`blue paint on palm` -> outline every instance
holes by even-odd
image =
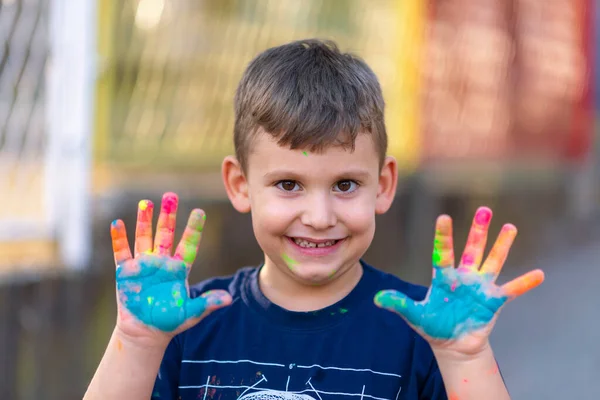
[[[493,283],[493,276],[489,274],[452,268],[442,268],[435,266],[432,284],[425,300],[416,302],[398,291],[387,290],[379,292],[375,298],[375,302],[381,307],[398,313],[406,318],[410,323],[433,339],[454,339],[484,327],[491,321],[496,313],[507,301],[508,297],[502,294]]]
[[[174,331],[190,317],[198,317],[203,314],[207,306],[207,300],[202,297],[190,299],[187,292],[186,283],[187,275],[185,263],[165,256],[143,255],[135,262],[118,266],[116,273],[117,290],[121,304],[139,320],[145,324],[166,332]]]

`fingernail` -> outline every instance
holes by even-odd
[[[168,192],[163,195],[162,202],[162,208],[165,212],[170,213],[176,210],[178,203],[178,197],[175,193],[171,192]]]
[[[142,200],[138,203],[138,207],[141,211],[145,211],[148,207],[152,207],[153,205],[153,203],[151,201],[147,200]]]
[[[486,207],[483,207],[479,208],[476,214],[475,219],[478,224],[484,225],[489,223],[491,219],[492,215],[492,211],[488,208]]]
[[[214,307],[224,305],[225,295],[221,293],[213,293],[212,291],[208,291],[210,292],[205,293],[206,299],[206,303],[208,307]]]
[[[395,296],[394,296],[393,292],[386,290],[377,293],[374,300],[376,304],[382,307],[385,307],[390,305],[394,302],[393,300]]]

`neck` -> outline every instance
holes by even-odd
[[[363,271],[362,265],[358,261],[352,266],[345,268],[336,277],[325,284],[317,285],[306,284],[295,279],[273,264],[268,257],[259,275],[259,284],[262,292],[269,301],[289,311],[300,311],[307,312],[319,310],[329,306],[341,300],[351,292],[361,279]]]

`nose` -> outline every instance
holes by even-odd
[[[334,208],[333,201],[328,194],[319,194],[315,193],[310,198],[308,202],[306,202],[306,208],[302,214],[301,221],[304,225],[309,226],[317,230],[324,230],[334,226],[337,224],[337,219]]]

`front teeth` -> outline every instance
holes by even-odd
[[[307,241],[303,239],[299,239],[293,238],[294,242],[301,247],[308,248],[322,248],[332,246],[338,241],[335,240],[329,241],[322,243],[317,244],[317,243]]]

